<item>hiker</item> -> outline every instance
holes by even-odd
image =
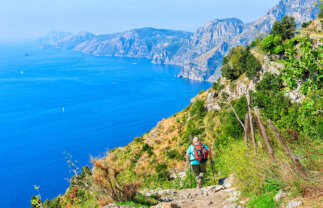
[[[197,184],[197,188],[201,188],[202,184],[203,178],[206,172],[206,167],[208,158],[208,156],[211,161],[212,165],[213,165],[211,150],[205,145],[200,142],[198,137],[194,137],[193,142],[189,147],[186,154],[186,157],[191,164]]]

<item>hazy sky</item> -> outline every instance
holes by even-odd
[[[121,32],[132,28],[149,27],[194,31],[201,25],[214,19],[234,17],[240,18],[245,22],[253,21],[262,16],[265,12],[278,3],[279,0],[0,0],[0,40],[19,40],[36,38],[52,30],[74,32],[86,31],[98,34]]]

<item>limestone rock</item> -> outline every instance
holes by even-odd
[[[179,208],[176,204],[172,203],[161,203],[155,206],[150,207],[152,208]]]
[[[178,178],[182,178],[181,179],[186,177],[186,171],[184,171],[176,174],[172,174],[170,177],[174,179]]]
[[[214,98],[217,96],[217,93],[213,91],[212,91],[208,94],[205,104],[206,110],[209,111],[216,109],[218,109],[216,110],[220,109],[220,107],[218,103],[216,102]]]
[[[112,203],[103,207],[104,208],[132,208],[132,206],[128,205],[119,205]]]
[[[283,198],[287,196],[287,192],[286,194],[281,188],[275,196],[274,195],[274,200],[277,201],[279,201]]]
[[[322,32],[322,27],[323,29],[322,22],[320,19],[315,19],[317,20],[313,20],[311,24],[308,26],[308,30],[319,32]]]
[[[301,201],[290,201],[288,204],[288,208],[296,208],[301,207],[302,203]]]
[[[223,185],[225,188],[228,188],[232,187],[234,178],[232,174],[230,177],[225,179]]]

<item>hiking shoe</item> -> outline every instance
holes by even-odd
[[[202,188],[202,179],[200,177],[197,181],[197,187],[195,188]]]

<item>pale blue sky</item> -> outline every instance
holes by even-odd
[[[194,31],[200,26],[214,19],[234,17],[240,18],[245,22],[251,22],[262,16],[265,12],[278,3],[279,0],[1,0],[0,9],[0,41],[9,40],[19,40],[36,38],[52,30],[73,32],[86,31],[100,34],[120,32],[134,28],[149,27]]]

